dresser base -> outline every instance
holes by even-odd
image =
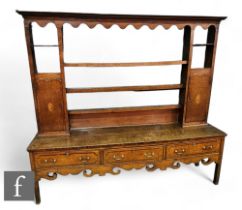
[[[70,136],[58,136],[44,137],[36,136],[28,148],[30,156],[32,170],[35,172],[35,189],[36,203],[40,203],[40,199],[39,182],[41,178],[52,180],[56,179],[58,174],[64,175],[73,174],[82,174],[88,178],[96,174],[102,176],[108,173],[115,175],[119,174],[122,169],[127,170],[144,168],[150,172],[158,169],[163,170],[170,168],[176,169],[180,168],[181,163],[188,164],[194,163],[197,167],[200,163],[204,165],[215,163],[215,171],[213,183],[218,185],[220,174],[222,161],[225,133],[210,125],[188,128],[182,128],[178,125],[170,125],[164,126],[155,125],[151,126],[142,126],[114,128],[84,129],[84,130],[72,131]]]

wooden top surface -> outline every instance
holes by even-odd
[[[175,124],[171,125],[156,125],[134,126],[127,127],[105,128],[95,128],[71,131],[71,136],[63,136],[41,137],[36,136],[31,143],[28,148],[29,151],[38,150],[45,150],[49,149],[51,150],[69,148],[91,148],[103,146],[134,145],[147,143],[151,143],[168,141],[183,140],[187,140],[196,138],[213,137],[226,136],[226,134],[218,129],[210,125],[189,127],[190,128],[182,128],[178,125]]]
[[[178,21],[176,20],[185,21],[220,21],[226,19],[226,17],[224,16],[183,16],[161,15],[148,15],[132,14],[134,15],[126,14],[110,14],[88,13],[80,13],[58,12],[36,11],[21,11],[17,10],[16,12],[21,15],[25,18],[35,18],[40,19],[38,18],[45,19],[43,18],[50,19],[48,18],[57,19],[62,18],[91,19],[114,19],[123,20],[121,19],[128,20],[126,19],[132,20],[136,20],[140,21],[145,20],[163,20]]]

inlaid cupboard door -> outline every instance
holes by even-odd
[[[56,132],[65,130],[65,117],[64,112],[63,95],[63,91],[61,79],[59,75],[60,74],[48,74],[44,75],[38,75],[36,84],[37,106],[37,114],[39,130],[39,133]]]

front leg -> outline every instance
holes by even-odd
[[[223,156],[224,142],[224,137],[221,141],[220,153],[220,157],[218,162],[216,162],[215,169],[214,178],[213,183],[216,185],[220,184],[219,183],[221,169]]]
[[[216,185],[220,184],[219,183],[220,174],[221,170],[221,161],[220,163],[216,163],[215,168],[214,178],[213,183]]]
[[[35,187],[34,185],[35,189],[35,200],[36,204],[40,204],[41,200],[40,196],[39,183],[39,179],[35,179]]]

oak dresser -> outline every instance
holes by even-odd
[[[224,144],[226,133],[207,123],[207,119],[210,99],[218,35],[219,24],[225,17],[187,16],[123,15],[111,14],[97,14],[73,13],[17,11],[24,19],[24,25],[36,113],[38,132],[28,147],[32,171],[35,171],[35,191],[36,203],[40,203],[39,181],[43,178],[50,180],[56,179],[58,174],[64,175],[82,173],[85,177],[90,177],[96,174],[101,175],[108,173],[119,174],[121,169],[140,169],[145,167],[147,171],[170,168],[176,169],[180,167],[182,163],[188,164],[193,163],[198,167],[200,162],[205,165],[215,162],[214,184],[218,184],[220,175]],[[183,31],[183,45],[182,56],[181,60],[146,62],[109,63],[70,63],[64,61],[64,53],[63,30],[65,22],[77,28],[80,24],[85,24],[91,29],[100,24],[107,29],[115,24],[124,30],[129,24],[138,29],[145,25],[152,30],[161,25],[167,30],[174,26]],[[67,88],[65,83],[65,67],[94,67],[99,68],[116,67],[166,66],[169,65],[181,65],[181,78],[179,84],[172,84],[133,86]],[[125,107],[93,109],[68,109],[67,102],[67,94],[76,94],[102,92],[140,91],[165,91],[167,90],[179,90],[179,100],[178,104],[154,106]],[[57,47],[59,55],[60,72],[51,73],[40,73],[37,68],[35,51],[36,47]],[[43,28],[49,23],[56,25],[58,41],[58,45],[39,45],[33,41],[32,24],[36,23]],[[204,65],[199,68],[192,68],[193,50],[202,46],[205,50]],[[203,43],[194,43],[194,30],[199,26],[207,31],[207,41]]]

